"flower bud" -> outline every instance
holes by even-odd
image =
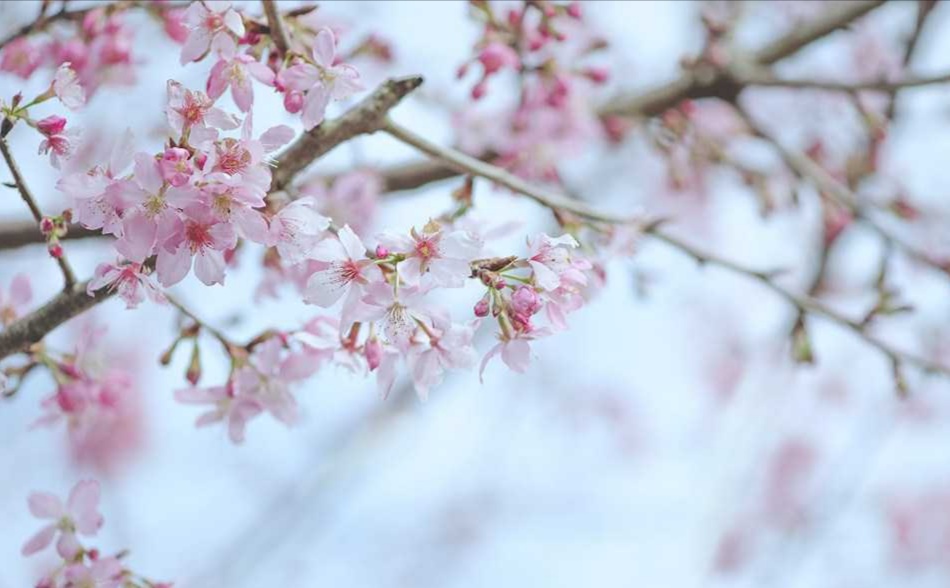
[[[288,113],[295,114],[301,111],[303,106],[304,98],[303,94],[298,91],[289,91],[285,93],[283,102],[284,106]]]
[[[607,69],[602,67],[590,67],[585,70],[583,75],[596,84],[603,84],[607,82],[609,78],[609,73]]]
[[[66,118],[55,115],[52,115],[38,121],[37,122],[37,128],[42,134],[48,137],[53,135],[60,134],[64,131],[67,122]]]
[[[186,371],[186,379],[193,385],[197,385],[201,377],[202,372],[200,358],[200,352],[199,347],[196,342],[193,348],[189,365]]]
[[[566,9],[566,13],[571,17],[575,19],[580,19],[582,15],[581,7],[579,1],[573,1],[568,5]]]
[[[375,251],[375,255],[377,259],[383,259],[388,257],[390,253],[388,249],[382,245],[377,245]]]
[[[477,58],[481,63],[484,69],[485,75],[490,75],[495,73],[506,66],[517,67],[520,61],[516,52],[509,46],[503,43],[497,42],[492,42],[482,49]]]
[[[484,97],[487,91],[487,85],[486,80],[483,79],[474,86],[471,91],[471,97],[475,100],[479,100]]]
[[[540,310],[541,306],[540,298],[534,288],[526,285],[523,285],[516,289],[511,298],[511,310],[518,315],[525,316],[531,316]]]
[[[482,318],[488,316],[490,309],[488,300],[487,296],[479,300],[474,307],[474,312],[475,316]]]
[[[48,251],[51,257],[58,259],[62,258],[63,254],[62,246],[56,241],[48,243]]]
[[[48,236],[54,231],[55,227],[53,220],[49,217],[43,217],[40,223],[40,229],[43,235]]]
[[[365,343],[364,348],[364,354],[368,364],[370,371],[374,371],[379,366],[381,362],[383,352],[382,347],[379,341],[375,336]]]

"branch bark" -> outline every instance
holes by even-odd
[[[267,19],[272,40],[277,48],[280,56],[285,56],[290,47],[290,41],[275,0],[262,0],[263,9]]]

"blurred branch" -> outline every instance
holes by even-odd
[[[290,47],[290,43],[289,38],[275,0],[262,0],[263,7],[268,23],[270,35],[281,57],[285,56]]]
[[[445,165],[461,173],[468,174],[486,179],[528,197],[549,209],[567,211],[590,220],[611,223],[629,223],[637,220],[612,215],[594,210],[581,202],[530,184],[505,170],[472,157],[454,149],[440,146],[387,119],[381,128],[387,133],[401,141],[440,161]]]
[[[787,166],[801,178],[812,181],[819,190],[837,203],[845,207],[855,219],[861,222],[872,230],[888,243],[911,258],[944,274],[950,274],[950,267],[946,264],[934,259],[928,254],[918,248],[875,220],[860,206],[857,195],[836,179],[823,168],[808,157],[786,147],[753,119],[745,109],[737,105],[736,110],[754,135],[770,143],[777,151]]]
[[[17,248],[27,245],[45,243],[45,237],[41,232],[36,222],[28,221],[14,221],[6,223],[0,223],[0,250]],[[105,237],[100,231],[88,229],[78,224],[68,225],[68,232],[59,238],[62,240],[94,238]]]
[[[44,216],[26,183],[12,155],[5,137],[0,136],[0,151],[11,173],[17,189],[22,198],[27,205],[36,222],[37,232]],[[67,292],[76,282],[76,278],[66,258],[65,253],[61,253],[56,259],[64,278],[65,286]]]
[[[758,281],[795,307],[802,315],[811,314],[823,317],[853,332],[865,342],[885,355],[893,365],[898,367],[902,364],[912,365],[930,373],[938,373],[950,377],[950,368],[941,364],[916,355],[899,350],[875,337],[868,332],[866,324],[849,318],[809,295],[797,294],[775,282],[775,273],[755,270],[702,251],[677,238],[659,230],[659,225],[655,224],[646,228],[645,232],[654,238],[680,251],[702,264],[711,264]]]
[[[918,10],[914,28],[911,33],[907,41],[902,61],[903,70],[907,71],[920,44],[920,39],[926,23],[936,5],[936,0],[918,0]],[[885,113],[885,117],[888,121],[892,121],[894,117],[896,108],[898,91],[893,89],[890,93],[887,107]]]
[[[598,110],[598,116],[655,116],[686,99],[708,97],[722,97],[734,100],[739,88],[735,80],[724,72],[707,67],[702,67],[695,70],[686,71],[676,80],[634,95],[616,98]],[[751,64],[759,67],[773,64],[794,54],[801,49],[837,30],[845,27],[857,19],[883,4],[884,0],[850,1],[830,10],[812,23],[798,27],[756,52],[751,60]],[[455,169],[437,161],[431,161],[392,166],[379,171],[387,191],[412,190],[433,182],[455,177],[458,173]],[[486,153],[475,159],[487,159]]]
[[[743,85],[756,86],[838,91],[851,93],[861,91],[872,91],[885,92],[893,94],[902,89],[919,87],[946,83],[950,82],[950,73],[927,77],[917,77],[900,80],[881,80],[851,83],[828,80],[818,80],[810,79],[790,80],[778,78],[766,71],[758,71],[742,75],[739,80]]]

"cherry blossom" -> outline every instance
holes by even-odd
[[[216,101],[229,87],[235,103],[242,112],[249,112],[253,103],[253,85],[250,78],[252,77],[265,85],[274,87],[275,74],[271,69],[251,56],[244,54],[225,54],[213,67],[207,83],[207,94]]]
[[[79,81],[78,77],[75,71],[71,67],[69,62],[62,64],[57,70],[52,85],[52,91],[59,98],[63,105],[72,110],[79,110],[85,104],[86,98],[85,92]]]
[[[123,577],[124,571],[120,561],[115,557],[100,557],[90,562],[88,566],[84,563],[77,563],[67,566],[64,572],[67,587],[114,588],[120,588],[124,583]]]
[[[5,46],[0,57],[0,71],[9,72],[27,80],[42,63],[43,59],[42,50],[27,37],[18,37]]]
[[[129,262],[122,264],[115,264],[103,263],[97,267],[94,276],[87,285],[87,291],[91,296],[97,291],[104,288],[117,293],[126,303],[126,307],[130,309],[136,307],[147,297],[154,302],[164,302],[165,298],[161,291],[153,282],[143,266],[138,263]]]
[[[418,344],[411,347],[407,355],[407,363],[414,386],[421,399],[426,399],[430,390],[441,383],[446,369],[467,369],[472,367],[476,360],[476,353],[472,343],[475,331],[472,325],[465,325],[452,323],[447,313],[431,312],[432,326],[424,329],[427,344]]]
[[[305,130],[310,130],[323,121],[326,108],[330,100],[342,100],[363,89],[356,69],[350,65],[336,62],[336,39],[332,30],[326,27],[317,32],[311,52],[311,56],[314,64],[304,63],[293,65],[279,74],[280,82],[292,91],[306,92],[302,110],[302,119]]]
[[[374,262],[366,256],[366,248],[357,235],[346,224],[338,233],[336,238],[327,239],[319,243],[310,254],[313,259],[330,264],[324,269],[314,272],[308,281],[304,297],[305,302],[324,307],[330,307],[343,297],[344,303],[341,313],[342,329],[346,330],[352,322],[365,286],[371,282],[369,271]]]
[[[394,253],[398,253],[406,257],[399,265],[400,276],[410,284],[418,284],[424,287],[440,286],[445,287],[460,287],[471,274],[469,262],[479,254],[480,247],[476,238],[466,231],[446,231],[438,223],[429,222],[420,234],[414,227],[408,236],[386,233],[379,236],[379,243]]]
[[[276,247],[282,259],[291,265],[303,261],[314,249],[319,242],[324,239],[326,230],[329,226],[330,220],[318,212],[317,202],[312,198],[304,197],[298,199],[283,207],[272,218],[269,226],[270,240]],[[350,231],[349,227],[345,227],[340,231]],[[365,258],[365,248],[363,252]]]
[[[7,326],[14,322],[23,312],[32,299],[32,289],[28,275],[20,273],[14,276],[9,285],[9,293],[5,295],[4,291],[0,289],[0,326]]]
[[[237,237],[233,226],[217,219],[211,210],[205,206],[197,205],[188,207],[184,212],[185,220],[176,224],[173,230],[159,246],[156,267],[159,282],[166,288],[183,280],[191,268],[194,259],[195,276],[206,285],[223,284],[225,275],[225,267],[224,252],[235,247]]]
[[[198,130],[196,139],[204,138],[211,139],[217,138],[212,129],[228,130],[238,128],[240,122],[233,116],[214,106],[214,101],[202,92],[190,90],[184,87],[178,82],[169,79],[167,86],[167,98],[166,115],[169,125],[173,131],[179,135],[189,134],[194,128]]]
[[[58,533],[57,552],[66,560],[73,559],[82,548],[76,536],[76,532],[86,536],[94,536],[103,525],[103,519],[98,510],[100,491],[98,482],[90,480],[79,481],[73,488],[65,504],[57,496],[43,492],[35,492],[30,495],[28,502],[31,514],[40,519],[49,519],[53,521],[45,526],[23,545],[22,551],[23,555],[31,555],[43,550],[52,543]]]
[[[591,267],[587,260],[572,258],[570,250],[579,246],[575,238],[570,235],[565,235],[555,238],[550,237],[544,233],[528,240],[529,254],[528,263],[534,272],[534,278],[539,287],[545,290],[550,291],[557,289],[563,282],[570,282],[578,284],[586,284],[587,279],[583,272]]]
[[[248,421],[262,412],[263,408],[255,399],[236,396],[233,382],[229,381],[226,385],[207,388],[192,388],[175,391],[175,399],[179,402],[187,404],[210,404],[214,407],[209,411],[200,415],[196,421],[196,427],[204,427],[222,421],[227,421],[229,437],[233,443],[242,443],[245,438],[245,429]]]
[[[180,61],[182,65],[198,60],[209,51],[213,43],[223,46],[232,46],[236,44],[234,39],[243,37],[245,33],[245,27],[241,15],[232,8],[230,1],[215,1],[193,2],[186,11],[183,18],[184,26],[189,29],[189,33],[181,52]]]
[[[66,118],[52,115],[36,122],[37,128],[45,138],[40,144],[38,150],[39,155],[49,153],[52,166],[59,169],[61,160],[65,160],[72,155],[77,134],[76,129],[65,130]]]

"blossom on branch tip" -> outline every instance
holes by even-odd
[[[363,89],[358,71],[352,66],[344,63],[337,63],[336,38],[331,29],[325,27],[316,34],[311,52],[313,63],[299,63],[291,66],[279,74],[279,83],[292,91],[305,92],[302,119],[305,129],[310,130],[323,121],[326,108],[331,99],[342,100]]]
[[[71,64],[67,62],[62,64],[57,70],[51,87],[53,92],[67,108],[74,111],[79,109],[85,104],[86,98],[85,92],[79,81],[76,72],[72,69]]]
[[[398,253],[405,256],[405,261],[400,262],[399,267],[400,276],[409,284],[424,286],[461,287],[472,272],[468,263],[479,254],[481,245],[478,239],[467,231],[446,231],[437,223],[429,222],[420,234],[414,227],[408,236],[391,233],[384,233],[378,237],[379,242],[392,253]]]
[[[304,297],[305,302],[326,308],[331,306],[339,300],[345,297],[341,318],[341,330],[346,331],[355,319],[354,313],[358,307],[365,287],[370,283],[370,278],[367,274],[373,263],[366,255],[367,248],[349,226],[345,225],[338,233],[336,238],[329,238],[320,242],[310,254],[310,258],[329,264],[327,268],[314,272],[308,281]]]
[[[183,18],[184,26],[190,31],[181,51],[180,61],[181,65],[198,60],[210,50],[213,43],[219,46],[236,45],[235,38],[239,39],[245,35],[245,28],[242,16],[231,7],[231,2],[217,0],[213,1],[193,2],[186,11]]]
[[[58,534],[57,551],[65,560],[72,560],[82,548],[75,533],[90,536],[95,535],[103,524],[103,519],[98,510],[100,491],[98,482],[90,480],[79,481],[73,488],[65,504],[57,496],[43,492],[34,492],[29,496],[28,503],[31,514],[40,519],[49,519],[53,521],[44,527],[25,543],[22,549],[23,555],[31,555],[44,549],[51,544]]]
[[[114,291],[125,301],[128,309],[135,308],[147,297],[154,302],[160,303],[165,301],[165,297],[161,291],[153,282],[141,264],[129,262],[121,265],[105,263],[101,264],[96,268],[94,276],[89,282],[87,288],[87,292],[91,297],[97,291],[104,288]]]

